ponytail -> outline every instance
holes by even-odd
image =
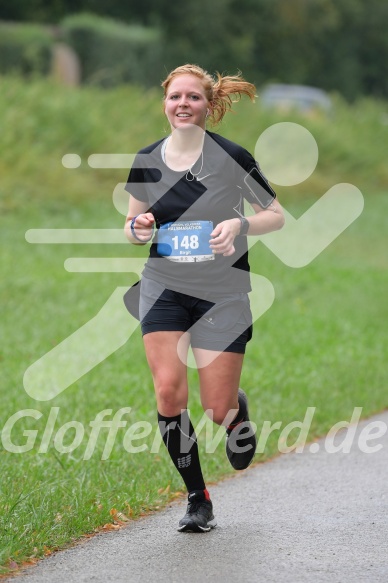
[[[235,76],[223,76],[217,72],[217,80],[213,85],[212,113],[211,117],[215,125],[221,122],[227,111],[232,111],[232,104],[239,101],[243,95],[247,95],[253,102],[255,98],[256,90],[254,85],[244,80],[240,73]],[[238,97],[232,100],[231,95],[237,96]]]

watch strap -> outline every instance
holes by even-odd
[[[247,235],[248,230],[250,225],[248,220],[244,217],[239,217],[240,223],[241,223],[239,236],[240,235],[241,236]]]

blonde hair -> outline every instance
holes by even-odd
[[[165,80],[160,84],[164,89],[164,99],[166,97],[171,81],[179,75],[190,74],[199,78],[202,82],[206,97],[210,104],[210,113],[209,118],[213,125],[220,123],[227,112],[232,110],[232,104],[240,100],[243,94],[247,95],[253,102],[256,95],[256,87],[251,83],[245,81],[240,72],[234,76],[224,76],[217,72],[217,79],[215,79],[206,71],[197,65],[187,64],[178,67],[169,73]],[[231,95],[236,95],[235,99],[231,99]]]

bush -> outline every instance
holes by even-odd
[[[80,58],[82,70],[82,80],[87,83],[110,86],[128,82],[151,86],[159,82],[162,66],[162,42],[161,33],[158,29],[136,25],[129,26],[116,21],[85,13],[68,17],[61,23],[64,41],[74,49]]]
[[[42,74],[47,74],[51,66],[51,49],[54,41],[53,36],[48,29],[42,26],[31,24],[0,23],[0,74],[15,73],[25,75],[29,75],[37,73]]]

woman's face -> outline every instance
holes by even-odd
[[[165,99],[165,112],[172,129],[184,127],[186,125],[197,125],[205,130],[206,115],[209,105],[201,80],[194,75],[188,74],[182,74],[173,79],[170,84]]]

